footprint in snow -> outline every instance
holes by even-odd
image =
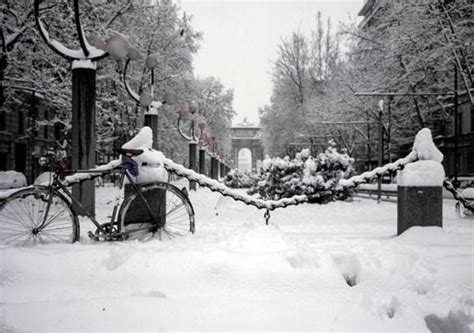
[[[349,255],[343,254],[345,255],[334,255],[332,259],[338,268],[342,275],[348,286],[353,287],[359,283],[360,276],[361,270],[361,265],[359,260],[357,256],[353,255]]]

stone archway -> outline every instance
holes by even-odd
[[[238,151],[238,155],[237,168],[242,171],[251,171],[252,167],[252,162],[253,158],[252,153],[248,148],[243,148]]]
[[[238,155],[240,150],[244,148],[249,149],[252,157],[251,162],[251,168],[256,169],[258,162],[263,160],[264,156],[264,150],[262,145],[261,134],[261,128],[252,124],[247,123],[244,119],[244,123],[235,126],[231,128],[231,136],[232,154],[232,158],[234,162],[233,167],[236,168],[238,167]]]

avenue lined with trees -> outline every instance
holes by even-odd
[[[375,5],[376,13],[366,13],[367,18],[361,24],[341,25],[335,30],[329,17],[325,23],[320,12],[316,16],[314,30],[308,33],[298,31],[282,39],[274,65],[273,78],[273,92],[270,104],[262,107],[260,111],[265,143],[271,155],[295,154],[299,147],[311,145],[312,149],[321,151],[329,139],[335,140],[340,148],[364,163],[364,168],[369,168],[377,162],[378,144],[377,127],[369,124],[379,122],[379,100],[384,99],[383,121],[385,162],[406,152],[416,132],[426,126],[431,128],[435,137],[452,135],[454,131],[453,120],[455,116],[454,97],[455,83],[457,79],[458,93],[468,105],[472,105],[472,56],[474,52],[473,6],[468,1],[432,2],[386,2]],[[377,96],[356,96],[358,92],[382,92]],[[391,97],[382,95],[389,92],[401,94]]]

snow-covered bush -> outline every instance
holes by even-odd
[[[256,175],[252,175],[251,173],[247,172],[240,171],[237,169],[233,169],[225,176],[224,180],[224,184],[229,187],[234,188],[248,188],[252,187],[255,181],[256,177]]]
[[[355,160],[344,153],[339,153],[336,148],[330,147],[324,152],[315,157],[311,156],[309,149],[305,149],[298,153],[294,159],[290,159],[288,156],[284,158],[272,158],[266,157],[261,166],[260,171],[260,178],[255,182],[253,187],[249,190],[249,194],[253,194],[258,193],[263,199],[272,199],[276,200],[302,194],[312,196],[314,202],[324,202],[337,199],[344,199],[349,195],[348,191],[338,194],[336,198],[332,191],[340,178],[349,178],[354,172],[353,164]]]

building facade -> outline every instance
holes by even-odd
[[[42,97],[34,94],[25,94],[22,97],[22,102],[15,106],[15,112],[9,112],[4,109],[0,110],[0,171],[13,170],[23,173],[26,177],[29,184],[43,171],[38,162],[39,158],[45,155],[48,149],[55,148],[57,141],[61,140],[63,135],[65,126],[60,122],[55,122],[54,117],[55,111],[51,110],[51,106],[43,101]]]

